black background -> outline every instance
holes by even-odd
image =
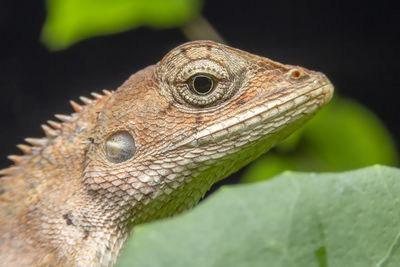
[[[393,2],[377,1],[220,1],[207,0],[204,5],[203,14],[221,34],[229,45],[285,63],[302,66],[324,72],[334,83],[339,94],[359,101],[375,112],[384,122],[399,145],[400,129],[399,109],[400,69],[399,47],[400,9]],[[9,154],[20,154],[15,144],[22,143],[25,137],[43,137],[40,125],[53,117],[55,113],[72,113],[68,100],[77,100],[80,95],[87,96],[91,92],[105,88],[114,90],[131,74],[148,65],[156,63],[169,50],[186,41],[179,29],[157,30],[142,28],[119,34],[89,39],[61,52],[49,52],[39,41],[40,31],[45,18],[44,1],[28,1],[0,0],[0,7],[0,136],[0,168],[6,167],[11,163],[5,158]]]

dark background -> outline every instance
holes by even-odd
[[[379,116],[394,136],[399,148],[400,126],[399,112],[400,68],[399,47],[400,9],[391,2],[379,1],[237,1],[223,1],[207,0],[202,13],[218,30],[229,45],[285,63],[302,66],[324,72],[336,86],[336,92],[343,96],[350,97],[364,104]],[[158,62],[167,51],[186,41],[180,29],[156,30],[141,28],[119,34],[89,39],[61,52],[50,52],[38,41],[45,16],[44,1],[28,1],[0,0],[0,135],[0,168],[9,166],[7,155],[20,153],[15,145],[22,142],[25,137],[43,137],[40,125],[53,117],[55,113],[72,113],[68,100],[77,100],[80,95],[86,96],[104,88],[115,90],[129,75],[146,66]]]

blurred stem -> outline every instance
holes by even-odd
[[[198,15],[192,19],[187,23],[181,27],[181,29],[186,38],[191,41],[194,40],[210,40],[215,41],[221,43],[226,43],[222,37],[216,30],[207,20],[206,18],[201,15]]]

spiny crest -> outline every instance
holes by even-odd
[[[70,103],[72,107],[75,112],[70,115],[56,114],[55,116],[60,122],[49,120],[48,119],[47,124],[42,124],[41,127],[45,133],[45,137],[41,138],[25,138],[25,141],[29,144],[18,144],[17,146],[23,153],[23,155],[9,155],[8,158],[17,165],[20,164],[31,155],[40,151],[42,147],[48,144],[49,140],[58,136],[59,136],[65,123],[73,122],[76,118],[76,114],[77,114],[85,110],[85,107],[96,103],[97,101],[109,96],[112,95],[112,92],[107,90],[103,90],[103,94],[91,93],[93,99],[81,96],[80,99],[83,104],[79,104],[76,102],[71,100]],[[16,170],[16,166],[11,166],[11,167],[0,170],[0,176],[10,175]]]

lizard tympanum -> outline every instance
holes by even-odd
[[[181,45],[168,53],[161,61],[134,74],[116,91],[93,95],[93,99],[81,98],[83,104],[71,103],[75,113],[56,116],[61,122],[49,121],[49,125],[42,125],[46,137],[39,139],[27,138],[28,145],[18,145],[25,155],[8,157],[16,164],[1,171],[0,188],[0,265],[13,266],[108,266],[114,264],[133,225],[176,214],[191,207],[199,201],[212,184],[236,171],[268,150],[298,128],[332,97],[333,87],[324,74],[296,66],[286,65],[211,41],[196,41]]]

